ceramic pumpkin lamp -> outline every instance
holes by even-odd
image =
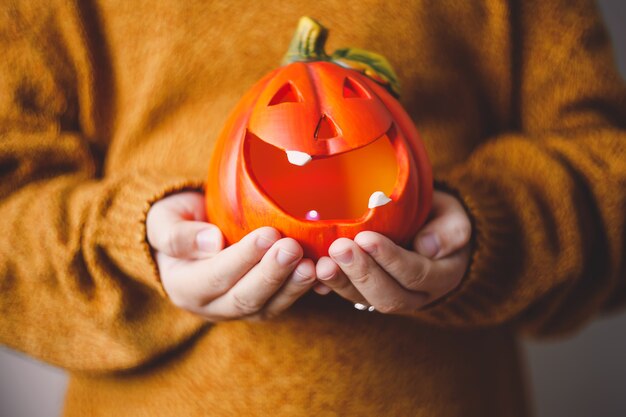
[[[408,245],[424,222],[431,206],[433,187],[431,167],[415,126],[395,97],[398,93],[397,77],[384,57],[355,48],[340,49],[329,55],[323,50],[328,31],[313,19],[302,17],[282,66],[268,74],[247,92],[231,114],[217,141],[210,165],[206,191],[207,214],[210,221],[220,227],[228,243],[234,243],[253,230],[263,226],[275,226],[283,235],[296,239],[304,248],[305,256],[315,260],[327,254],[329,245],[339,237],[353,238],[359,231],[370,230],[384,234],[400,245]]]

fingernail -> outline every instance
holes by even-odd
[[[319,276],[318,278],[321,280],[325,281],[329,280],[334,277],[335,277],[336,273],[334,271],[333,273],[327,276]]]
[[[285,266],[290,264],[295,261],[298,257],[298,255],[287,251],[281,248],[278,252],[276,256],[276,260],[280,265]]]
[[[275,242],[275,240],[270,239],[262,235],[261,235],[256,238],[256,244],[259,249],[266,250],[270,248]]]
[[[297,269],[296,268],[294,275],[294,280],[298,282],[303,282],[311,280],[312,277],[305,274],[304,274]]]
[[[440,250],[440,246],[439,241],[436,235],[431,233],[428,233],[418,238],[417,248],[419,253],[427,257],[434,257]]]
[[[337,260],[340,264],[347,265],[351,263],[353,259],[353,253],[352,249],[349,249],[345,251],[335,255],[331,255],[333,259]]]
[[[200,251],[207,252],[215,252],[219,250],[220,233],[218,229],[211,227],[200,231],[196,236],[196,240],[197,246]]]

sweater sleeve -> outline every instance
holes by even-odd
[[[0,47],[3,57],[0,64],[0,343],[55,365],[78,371],[111,371],[139,366],[178,346],[198,332],[204,321],[172,306],[164,295],[145,235],[145,217],[151,203],[171,192],[201,188],[201,182],[183,174],[137,170],[98,175],[107,150],[87,139],[79,121],[77,86],[85,76],[73,64],[59,33],[49,32],[45,25],[34,26],[21,19],[17,10],[8,6],[0,26]]]
[[[474,250],[470,267],[460,287],[444,299],[419,313],[421,319],[462,326],[480,326],[508,323],[529,334],[542,335],[571,331],[598,313],[620,306],[625,302],[626,132],[626,88],[615,68],[609,40],[595,5],[589,0],[524,1],[511,2],[512,36],[514,40],[512,86],[516,125],[510,132],[497,135],[478,147],[467,160],[440,176],[441,181],[464,201],[474,225]]]

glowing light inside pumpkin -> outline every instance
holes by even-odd
[[[305,218],[310,221],[315,221],[320,219],[320,216],[317,210],[311,210],[306,213]]]

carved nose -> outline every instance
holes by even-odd
[[[325,114],[323,114],[320,119],[317,126],[315,131],[314,136],[316,140],[325,140],[333,138],[339,135],[338,129],[334,122]]]

